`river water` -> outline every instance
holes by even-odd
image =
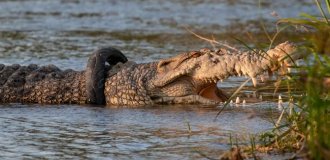
[[[33,63],[41,65],[54,64],[64,69],[70,68],[78,70],[84,69],[88,57],[91,52],[99,47],[112,46],[121,50],[131,60],[139,62],[147,62],[171,56],[184,51],[197,49],[205,47],[212,47],[210,44],[195,37],[184,28],[188,28],[198,33],[209,36],[214,35],[218,40],[223,41],[233,42],[231,37],[241,37],[246,30],[253,30],[254,22],[259,19],[269,22],[273,22],[277,19],[270,14],[275,12],[281,17],[296,17],[302,12],[314,13],[318,10],[309,1],[293,0],[263,1],[247,0],[194,0],[190,1],[174,0],[163,1],[159,0],[137,0],[131,1],[103,0],[0,0],[0,63],[9,64],[18,63],[23,65]],[[15,159],[19,158],[36,159],[48,158],[53,159],[89,158],[98,159],[186,159],[205,158],[204,154],[212,158],[217,158],[226,150],[230,149],[229,137],[234,136],[247,140],[250,134],[256,134],[269,129],[273,126],[271,120],[279,115],[276,103],[265,102],[258,104],[252,104],[247,107],[237,106],[226,108],[215,121],[214,119],[220,107],[192,106],[151,106],[140,108],[111,108],[71,105],[34,105],[12,104],[0,105],[0,159]],[[241,83],[242,79],[233,79],[229,83],[221,84],[225,87]],[[283,158],[282,155],[274,155],[268,158]],[[239,143],[247,142],[243,140]]]

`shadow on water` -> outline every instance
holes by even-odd
[[[257,39],[263,38],[258,19],[262,16],[265,22],[271,26],[276,19],[269,14],[275,10],[281,17],[295,17],[301,12],[315,13],[315,9],[310,7],[307,0],[263,2],[259,10],[257,1],[251,0],[195,0],[191,1],[173,0],[166,1],[154,0],[121,1],[111,0],[87,1],[83,0],[0,0],[0,63],[9,64],[18,63],[23,65],[32,63],[41,64],[55,64],[63,69],[70,68],[80,70],[84,69],[89,54],[98,47],[113,46],[123,51],[129,59],[139,62],[148,62],[171,56],[184,51],[198,49],[212,46],[206,42],[194,37],[183,28],[187,27],[198,33],[209,37],[213,36],[222,41],[237,43],[232,37],[246,38],[248,32],[253,31]],[[228,139],[231,133],[243,137],[247,135],[260,132],[271,127],[270,119],[275,118],[278,114],[275,103],[262,103],[247,107],[233,107],[226,109],[216,121],[212,121],[220,108],[212,107],[190,106],[158,106],[143,108],[100,108],[70,105],[58,106],[22,105],[16,104],[0,106],[0,157],[15,159],[21,157],[34,159],[39,158],[109,158],[182,159],[202,158],[199,151],[207,154],[211,157],[217,157],[225,150],[231,148]],[[239,85],[242,79],[230,79],[231,84]]]

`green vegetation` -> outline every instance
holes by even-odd
[[[275,31],[268,31],[261,17],[260,22],[260,26],[266,37],[267,38],[260,40],[253,39],[253,37],[261,38],[258,36],[247,36],[252,38],[249,41],[255,42],[254,46],[266,50],[273,47],[275,43],[285,40],[296,42],[299,46],[299,50],[303,55],[305,65],[299,66],[294,65],[295,72],[288,75],[286,80],[279,80],[279,86],[285,86],[289,94],[287,99],[289,103],[282,105],[283,109],[278,119],[273,120],[274,128],[266,132],[256,135],[250,135],[249,139],[250,143],[248,147],[233,146],[233,141],[230,135],[230,143],[233,148],[239,148],[251,157],[257,160],[256,152],[267,152],[271,151],[280,152],[290,152],[297,153],[291,158],[324,159],[330,158],[330,18],[330,0],[324,0],[322,4],[317,0],[315,0],[315,6],[320,10],[320,15],[312,15],[305,13],[301,13],[301,18],[280,18],[276,24]],[[229,49],[236,50],[231,46],[218,42],[213,37],[210,39],[198,35],[187,29],[190,32],[199,38],[210,42],[212,46],[216,45],[220,45]],[[250,79],[248,79],[231,95],[230,100],[238,94]],[[247,48],[253,50],[246,42],[245,44],[246,39],[241,39],[233,37]],[[229,100],[218,113],[217,118],[229,102]],[[278,90],[275,86],[274,93]],[[265,39],[269,42],[265,43]]]
[[[297,68],[297,74],[293,75],[286,82],[289,88],[295,84],[299,83],[304,94],[298,97],[293,91],[291,94],[289,104],[283,111],[280,117],[274,124],[274,129],[268,132],[263,133],[259,135],[259,139],[263,147],[270,147],[283,151],[297,151],[296,157],[301,157],[313,159],[327,159],[330,155],[330,57],[330,25],[328,17],[330,17],[330,0],[324,0],[325,7],[318,0],[314,0],[316,5],[320,11],[321,16],[310,15],[306,13],[302,13],[300,18],[287,18],[279,20],[277,26],[281,28],[273,37],[267,34],[271,45],[272,45],[278,34],[285,29],[299,29],[300,41],[298,41],[301,50],[305,52],[305,66]],[[327,8],[327,12],[323,9]]]

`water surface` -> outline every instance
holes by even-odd
[[[134,158],[157,159],[161,158],[170,159],[181,159],[202,158],[201,153],[209,155],[211,157],[217,157],[225,150],[230,149],[229,137],[257,133],[269,129],[271,117],[278,116],[277,110],[270,109],[273,104],[265,103],[261,105],[257,105],[252,108],[236,107],[232,107],[225,110],[217,120],[214,119],[219,109],[213,107],[197,106],[154,106],[132,109],[134,108],[106,108],[86,106],[67,105],[55,106],[25,105],[14,104],[1,106],[0,111],[0,155],[5,158],[17,158],[22,157],[35,159],[48,157],[53,159],[64,158],[100,158],[129,159]]]
[[[187,27],[198,33],[208,36],[214,35],[218,40],[233,42],[232,37],[244,37],[247,31],[254,31],[260,17],[271,24],[277,19],[270,14],[274,11],[281,17],[296,17],[301,12],[313,13],[318,10],[307,1],[294,0],[264,1],[259,5],[255,0],[194,0],[190,1],[172,0],[165,1],[155,0],[118,1],[114,0],[0,0],[0,63],[9,64],[18,63],[23,65],[33,63],[43,65],[52,63],[64,69],[71,68],[78,70],[84,69],[88,57],[91,52],[99,47],[112,46],[121,49],[129,59],[138,62],[148,62],[175,55],[180,52],[213,46],[193,36],[184,28]],[[30,105],[14,104],[0,105],[0,159],[16,159],[20,158],[35,159],[41,158],[62,159],[76,158],[113,159],[186,159],[205,158],[203,154],[216,158],[231,147],[228,140],[231,134],[241,139],[240,143],[246,143],[249,135],[259,133],[273,127],[271,120],[279,115],[276,103],[266,102],[243,107],[232,107],[225,109],[215,121],[214,119],[221,106],[152,106],[140,108],[109,108],[72,105]],[[237,87],[245,78],[235,78],[226,83],[219,84],[223,87]],[[282,155],[273,155],[272,159],[283,158]]]

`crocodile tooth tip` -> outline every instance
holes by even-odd
[[[255,88],[257,85],[257,79],[255,77],[251,77],[252,81],[252,82]]]
[[[261,75],[260,78],[261,82],[265,82],[266,78],[264,75]]]
[[[241,98],[237,97],[235,103],[238,104],[240,103],[240,99]]]
[[[290,73],[292,72],[292,69],[291,68],[287,68],[287,72]]]

